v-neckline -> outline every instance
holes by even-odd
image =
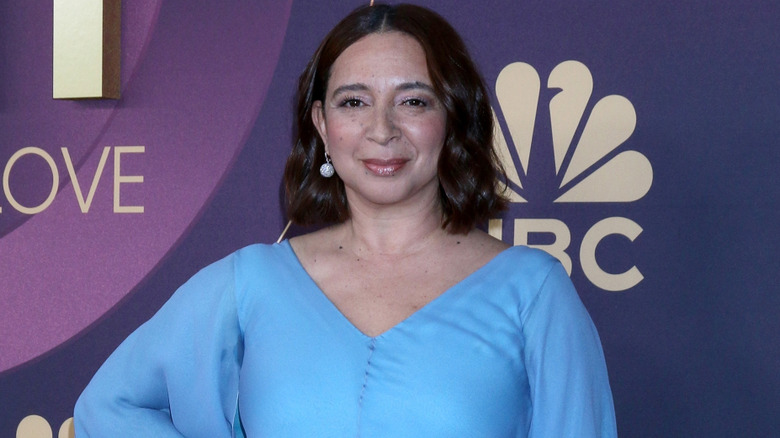
[[[384,337],[394,331],[403,325],[408,325],[410,321],[419,318],[419,314],[427,312],[431,307],[442,306],[438,302],[445,301],[465,284],[475,281],[476,277],[491,269],[496,264],[499,259],[504,257],[514,246],[506,248],[497,254],[487,262],[450,287],[446,289],[440,294],[395,324],[378,334],[374,336],[369,335],[360,329],[345,315],[319,286],[302,264],[297,254],[288,240],[284,240],[281,244],[286,247],[289,256],[293,260],[295,268],[301,271],[302,276],[315,293],[317,299],[324,300],[325,304],[329,311],[335,314],[337,319],[346,324],[349,330],[365,339],[374,340]]]

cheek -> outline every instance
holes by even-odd
[[[328,151],[332,158],[351,154],[350,150],[353,149],[359,136],[359,129],[356,128],[357,124],[347,123],[347,120],[333,120],[327,122],[328,144]]]
[[[442,148],[446,137],[446,127],[444,121],[438,120],[432,120],[426,123],[416,126],[413,132],[416,142],[419,148],[423,149],[427,152],[435,153],[437,155]]]
[[[348,116],[340,114],[334,114],[327,120],[326,125],[329,136],[332,140],[341,139],[347,139],[351,136],[357,135],[361,132],[364,122],[358,116],[354,115]]]
[[[347,134],[343,123],[334,123],[329,120],[326,124],[326,131],[328,136],[329,142],[329,147],[338,147],[338,143],[342,142]]]

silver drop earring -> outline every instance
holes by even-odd
[[[321,175],[326,178],[329,178],[333,176],[335,172],[335,170],[331,162],[329,155],[325,151],[325,155],[326,163],[322,164],[319,170]]]

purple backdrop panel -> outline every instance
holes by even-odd
[[[9,271],[4,277],[4,301],[0,321],[4,354],[0,358],[0,370],[8,369],[47,351],[78,333],[113,307],[153,269],[192,223],[246,140],[269,85],[284,34],[288,5],[247,5],[241,14],[230,8],[205,3],[182,12],[169,22],[165,14],[156,23],[154,40],[145,57],[141,73],[125,84],[124,95],[105,118],[96,119],[92,137],[69,139],[56,124],[42,129],[38,120],[36,144],[50,145],[50,156],[56,157],[63,143],[95,145],[83,157],[70,153],[72,160],[84,162],[77,173],[82,189],[90,182],[104,153],[113,155],[113,172],[101,179],[87,213],[78,207],[71,184],[65,184],[57,197],[47,208],[5,234],[0,243],[0,264]],[[40,118],[52,107],[54,119],[64,125],[91,117],[91,105],[41,99]],[[20,165],[13,168],[11,187],[34,187],[35,176]],[[43,75],[43,83],[29,82],[18,90],[41,96],[48,89],[51,74]],[[2,130],[24,136],[23,128]],[[7,144],[24,144],[24,140],[11,139]],[[50,63],[49,55],[37,62]],[[13,194],[20,205],[23,195]],[[25,111],[18,118],[28,122]],[[133,27],[134,22],[125,20],[126,26]],[[121,212],[135,207],[136,212]]]

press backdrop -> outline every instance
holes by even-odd
[[[541,246],[564,261],[602,336],[621,437],[780,437],[780,275],[780,177],[779,10],[775,1],[503,1],[476,2],[419,2],[440,12],[462,33],[491,90],[513,202],[506,214],[490,222],[490,231],[508,242]],[[0,437],[66,437],[74,402],[96,369],[125,336],[151,316],[183,281],[204,266],[245,245],[276,240],[286,221],[281,210],[280,178],[290,143],[292,96],[298,74],[327,30],[362,1],[265,0],[239,1],[133,0],[122,4],[122,97],[118,100],[52,101],[52,2],[0,1],[0,236]]]

